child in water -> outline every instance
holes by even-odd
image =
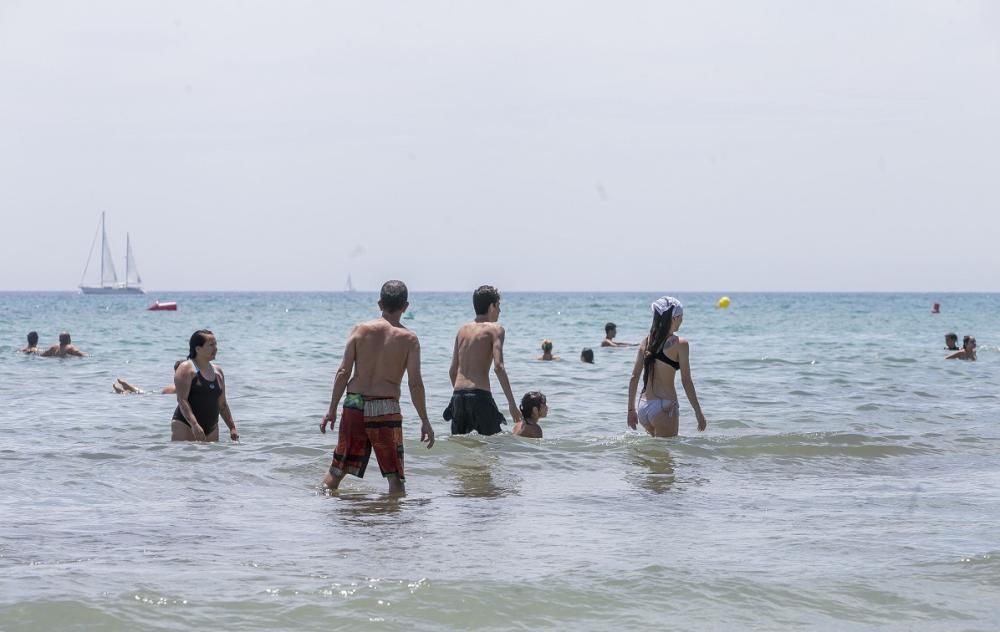
[[[517,436],[522,436],[530,438],[542,438],[543,434],[538,422],[542,418],[546,417],[548,412],[548,408],[545,395],[537,391],[533,391],[525,394],[522,399],[520,406],[520,410],[522,414],[523,420],[514,425],[513,434]]]

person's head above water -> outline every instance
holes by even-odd
[[[383,284],[380,295],[379,306],[383,311],[392,314],[402,313],[408,306],[408,290],[406,285],[402,281],[396,280],[390,280]]]
[[[199,359],[209,361],[215,358],[217,351],[217,343],[213,332],[207,329],[202,329],[193,333],[189,341],[189,353],[188,358],[197,362]]]
[[[553,349],[553,342],[548,339],[544,339],[541,343],[541,348],[544,353],[551,353]]]
[[[532,391],[527,393],[523,396],[519,407],[523,417],[526,419],[536,420],[547,415],[547,400],[543,393],[536,391]]]
[[[70,345],[71,343],[71,335],[67,332],[63,332],[59,334],[59,344],[63,346]]]
[[[36,331],[32,331],[27,334],[27,341],[29,347],[36,347],[38,342],[39,337]]]
[[[945,339],[947,349],[958,349],[957,342],[958,344],[958,337],[956,333],[953,332],[945,334]]]
[[[975,337],[969,335],[965,335],[963,339],[963,343],[962,348],[968,350],[974,350],[977,344]]]
[[[498,319],[500,311],[500,291],[494,287],[489,285],[483,285],[476,289],[473,295],[473,301],[475,312],[477,316],[487,316],[487,319],[494,322]]]
[[[673,297],[665,296],[658,299],[651,304],[651,309],[653,316],[644,358],[643,381],[643,392],[645,392],[651,368],[655,360],[655,356],[662,350],[665,343],[674,332],[678,330],[683,320],[684,309],[679,300]]]
[[[594,364],[594,353],[592,349],[588,348],[584,348],[581,353],[581,361],[585,363],[589,363]]]
[[[615,338],[617,328],[615,323],[611,322],[607,322],[605,326],[606,338],[611,339]]]

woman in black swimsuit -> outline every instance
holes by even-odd
[[[212,363],[217,354],[217,343],[214,334],[208,330],[198,330],[190,337],[188,358],[177,367],[174,378],[178,405],[174,412],[171,426],[173,441],[219,441],[218,419],[220,414],[230,431],[231,440],[238,441],[239,434],[226,400],[224,373]]]

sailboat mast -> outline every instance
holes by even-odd
[[[105,244],[106,240],[105,219],[105,212],[102,212],[101,230],[102,234],[101,265],[101,286],[105,285],[104,284],[104,254],[106,246]]]
[[[127,231],[126,245],[125,264],[125,287],[128,288],[129,274],[129,263],[130,241],[130,237]]]

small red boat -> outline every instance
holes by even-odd
[[[148,311],[177,311],[177,302],[164,302],[156,301],[148,307]]]

